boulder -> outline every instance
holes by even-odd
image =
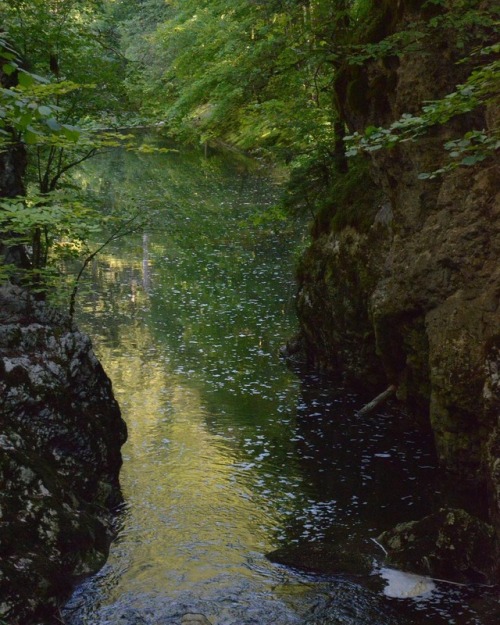
[[[377,540],[388,550],[387,563],[406,571],[441,579],[463,583],[493,583],[497,574],[498,563],[491,547],[495,533],[492,527],[461,509],[446,508],[419,520],[399,524],[394,528],[381,534]]]
[[[114,512],[121,502],[118,478],[121,462],[120,448],[126,439],[126,428],[113,395],[110,382],[93,352],[90,339],[76,328],[66,316],[31,298],[25,290],[9,285],[0,286],[0,474],[2,487],[0,494],[0,621],[15,625],[46,622],[56,613],[61,601],[67,596],[76,580],[97,571],[105,562],[113,534]]]

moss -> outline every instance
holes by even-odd
[[[380,189],[373,183],[368,170],[368,162],[364,159],[360,158],[352,161],[348,172],[344,174],[337,174],[334,182],[329,189],[327,198],[323,202],[316,215],[312,232],[313,237],[319,237],[322,233],[339,232],[347,227],[353,228],[359,232],[367,232],[372,225],[376,213],[378,209],[378,204],[382,197]]]
[[[429,9],[425,8],[426,0],[400,0],[398,3],[393,0],[378,0],[370,2],[371,6],[366,11],[359,23],[358,27],[354,32],[358,43],[376,43],[394,32],[401,21],[403,15],[409,12],[420,11],[425,11],[435,14],[438,9],[432,7]]]
[[[388,550],[388,564],[395,566],[407,571],[444,578],[461,583],[480,582],[490,583],[495,581],[496,569],[493,528],[476,517],[461,509],[443,509],[420,520],[400,524],[393,529],[382,534],[378,539]]]

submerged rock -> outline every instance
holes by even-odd
[[[369,554],[362,554],[355,550],[345,551],[339,545],[316,542],[312,543],[308,542],[295,545],[285,546],[267,554],[266,557],[272,562],[295,568],[299,570],[320,574],[333,575],[339,574],[358,575],[369,575],[373,569],[372,558]]]
[[[492,527],[461,509],[443,509],[420,520],[399,524],[393,529],[383,533],[378,539],[388,552],[388,563],[404,570],[433,577],[464,583],[473,582],[490,583],[495,579],[497,563],[494,553],[491,548],[494,532]]]
[[[181,625],[212,625],[204,615],[196,613],[186,614],[182,617]]]
[[[121,501],[118,478],[121,461],[120,447],[126,439],[126,428],[112,392],[111,384],[94,354],[89,338],[75,328],[65,316],[31,299],[25,291],[9,285],[0,287],[0,474],[2,486],[0,494],[0,619],[12,625],[48,622],[77,579],[96,572],[105,562],[113,532],[113,510]]]

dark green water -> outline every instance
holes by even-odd
[[[306,622],[310,611],[331,603],[331,619],[314,621],[323,624],[455,623],[465,625],[496,622],[481,618],[481,595],[439,583],[433,592],[417,599],[393,599],[384,595],[379,569],[383,555],[371,539],[399,521],[418,517],[436,506],[439,496],[430,441],[389,408],[377,416],[356,417],[359,399],[345,390],[332,388],[313,379],[303,384],[279,362],[278,348],[294,331],[292,267],[303,229],[255,218],[275,203],[280,184],[262,167],[233,156],[217,155],[205,158],[198,153],[143,155],[116,152],[86,165],[78,181],[115,206],[129,202],[154,215],[154,227],[108,248],[94,264],[79,300],[79,323],[93,338],[95,349],[111,379],[129,429],[121,478],[125,502],[119,534],[104,570],[78,588],[63,614],[70,625],[175,625],[186,612],[203,612],[214,625],[289,625]],[[312,547],[326,542],[356,560],[360,552],[373,562],[372,570],[356,577],[343,566],[333,575],[316,576],[271,563],[264,555],[282,546],[309,543]]]

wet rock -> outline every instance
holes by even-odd
[[[410,572],[463,583],[492,583],[496,575],[497,562],[491,547],[495,531],[491,526],[459,509],[443,509],[420,520],[397,525],[394,529],[384,532],[378,539],[388,552],[387,560],[389,564]]]
[[[329,226],[316,233],[310,248],[306,252],[298,268],[298,307],[301,339],[312,366],[331,370],[369,385],[381,375],[379,391],[391,384],[398,388],[397,396],[421,423],[432,426],[440,463],[455,476],[455,490],[472,485],[489,504],[490,518],[497,536],[491,550],[500,544],[500,346],[500,207],[498,162],[490,158],[472,167],[458,168],[434,179],[419,179],[419,173],[435,171],[446,163],[445,142],[476,128],[486,128],[492,135],[498,122],[498,108],[492,103],[468,115],[461,116],[414,142],[403,142],[393,149],[370,152],[370,175],[391,208],[376,214],[369,229],[349,226],[339,230]],[[337,75],[335,88],[342,115],[351,131],[363,132],[369,126],[388,126],[409,111],[417,112],[425,101],[443,98],[465,79],[472,68],[449,61],[460,53],[442,32],[434,31],[420,52],[400,53],[397,58],[373,60],[358,67],[344,67]],[[420,3],[385,3],[387,19],[380,20],[386,34],[406,29],[411,21],[422,17]],[[329,217],[351,210],[352,198],[348,198],[347,206],[332,202]],[[374,8],[374,19],[383,14]]]
[[[298,288],[296,305],[301,326],[300,334],[290,342],[294,349],[297,345],[303,361],[318,371],[329,374],[340,374],[348,384],[355,384],[362,380],[364,387],[373,391],[385,383],[385,376],[376,352],[376,339],[369,309],[369,300],[382,271],[384,254],[391,235],[390,225],[376,224],[367,232],[360,232],[349,226],[340,232],[334,231],[320,234],[302,257],[297,272]],[[292,356],[297,359],[295,351]]]
[[[305,620],[305,625],[375,625],[396,625],[400,622],[390,606],[388,599],[367,589],[344,582],[340,582],[333,587],[326,598],[322,599]]]
[[[337,545],[315,542],[286,546],[265,555],[272,562],[295,568],[301,570],[321,574],[332,575],[336,574],[369,575],[372,569],[372,556],[360,553],[355,550],[347,552]]]
[[[72,326],[66,317],[33,300],[18,287],[2,286],[0,291],[0,481],[0,618],[12,625],[47,622],[57,610],[62,598],[66,597],[76,579],[96,572],[105,562],[113,532],[113,510],[121,501],[118,478],[121,461],[120,448],[126,438],[126,429],[108,379],[93,352],[89,338]]]

